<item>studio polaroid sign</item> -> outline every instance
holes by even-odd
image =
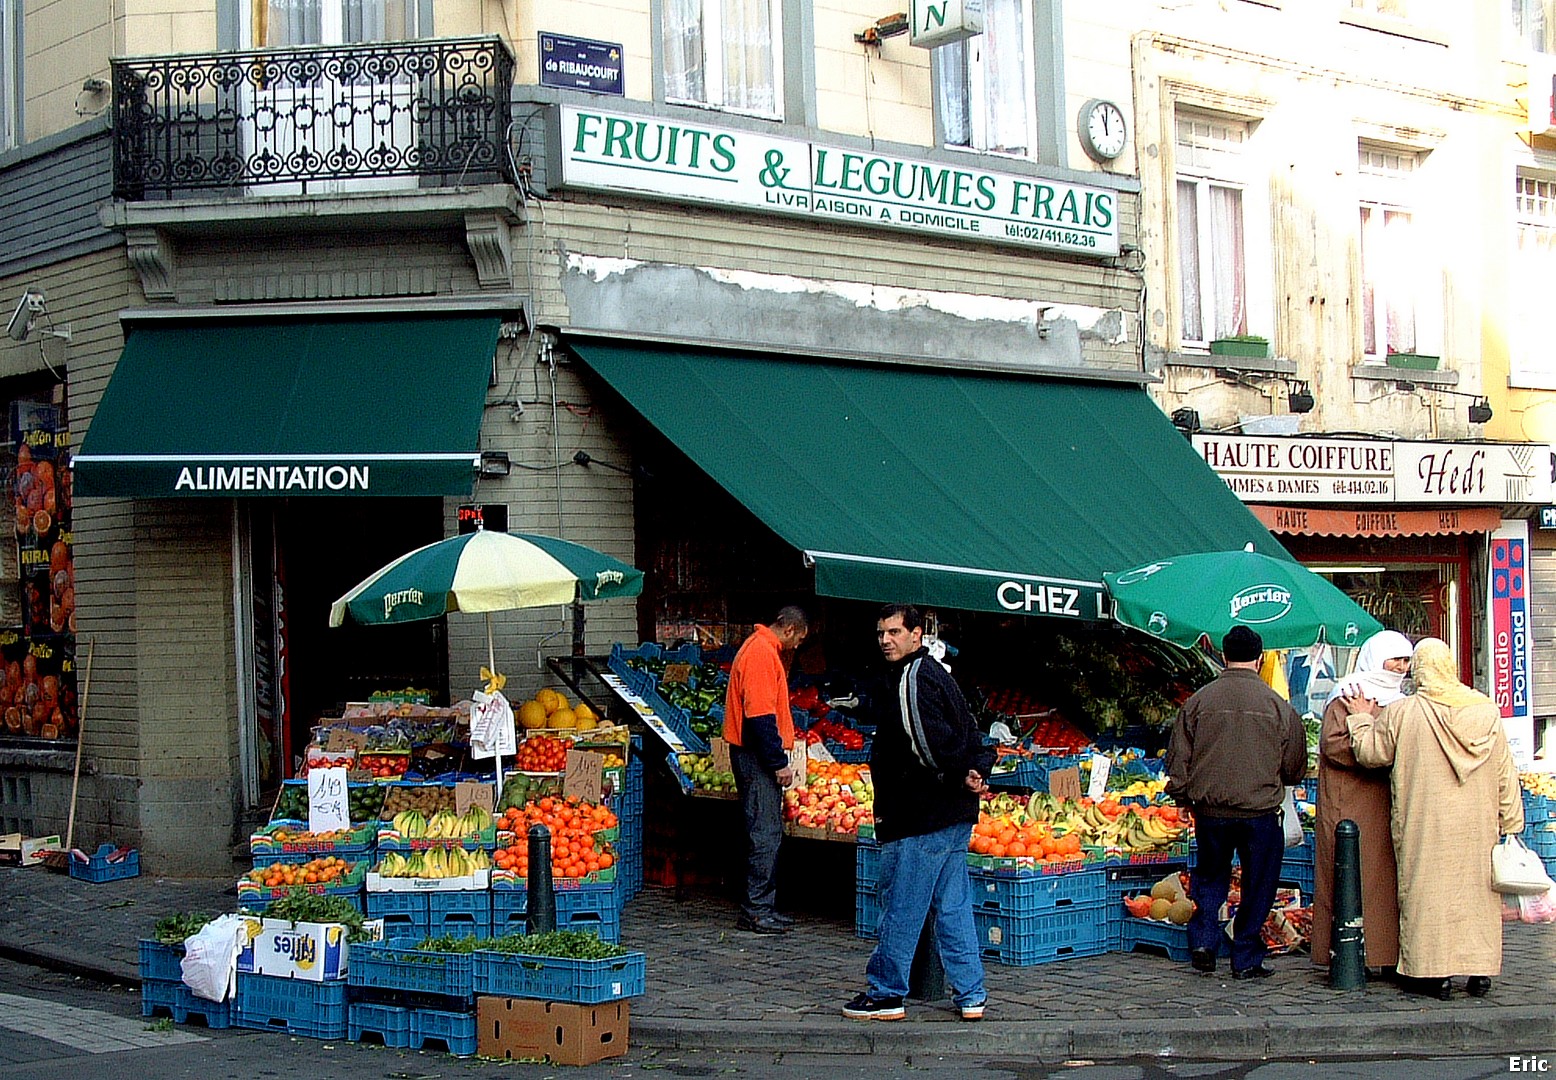
[[[540,77],[540,85],[589,91],[594,93],[624,96],[624,85],[621,44],[543,33],[538,34]]]

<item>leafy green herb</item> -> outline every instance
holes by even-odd
[[[165,917],[156,923],[152,936],[161,944],[171,946],[181,946],[188,937],[194,935],[214,918],[206,914],[181,913]]]
[[[293,887],[283,896],[271,903],[262,913],[264,917],[298,922],[337,923],[347,926],[347,943],[361,943],[371,941],[372,937],[364,927],[364,917],[346,897],[315,894],[307,891],[305,887]]]
[[[442,953],[457,953],[464,954],[473,953],[479,947],[488,944],[487,938],[442,936],[424,940],[415,946],[415,951]]]
[[[629,951],[618,945],[602,941],[597,935],[584,931],[560,930],[533,935],[515,934],[493,939],[485,944],[485,950],[512,954],[532,955],[584,960],[608,959],[624,955]]]

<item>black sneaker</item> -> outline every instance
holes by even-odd
[[[1217,955],[1215,950],[1206,948],[1191,950],[1190,962],[1194,970],[1206,973],[1213,973],[1217,966]]]
[[[780,922],[775,918],[768,916],[761,916],[754,918],[742,914],[737,920],[736,929],[766,935],[780,935],[789,932],[790,926]]]
[[[893,1021],[905,1019],[905,1007],[901,997],[892,997],[880,999],[871,998],[867,993],[861,993],[845,1005],[842,1010],[844,1016],[851,1019]]]

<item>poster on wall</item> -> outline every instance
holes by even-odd
[[[1489,601],[1489,649],[1491,664],[1491,695],[1501,711],[1513,757],[1520,769],[1535,766],[1532,691],[1532,636],[1529,619],[1527,521],[1506,519],[1490,536]]]

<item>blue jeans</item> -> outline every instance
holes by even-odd
[[[867,964],[868,992],[872,998],[904,997],[908,994],[911,965],[930,910],[934,910],[934,937],[954,1003],[959,1006],[982,1004],[987,996],[972,909],[972,900],[966,860],[972,824],[958,824],[935,832],[882,844],[881,868],[882,908],[879,940]]]
[[[1278,811],[1252,818],[1225,818],[1195,817],[1195,827],[1198,849],[1195,866],[1191,874],[1191,897],[1198,907],[1188,926],[1190,948],[1219,950],[1223,934],[1217,915],[1228,895],[1234,851],[1242,867],[1241,898],[1233,924],[1231,963],[1234,972],[1257,967],[1267,955],[1261,932],[1273,903],[1285,850],[1283,831]]]
[[[731,745],[729,751],[738,792],[742,801],[748,838],[746,883],[741,907],[744,915],[753,920],[769,918],[776,912],[776,865],[783,834],[783,795],[774,772],[765,768],[755,756],[741,747]]]

